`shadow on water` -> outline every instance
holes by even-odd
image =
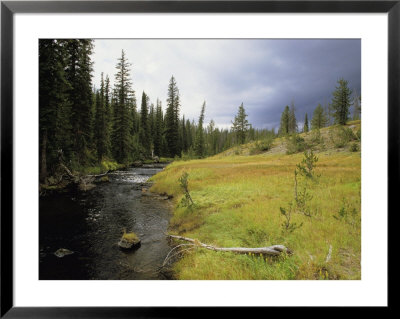
[[[156,196],[152,196],[142,192],[142,183],[162,169],[140,168],[132,168],[125,171],[117,171],[109,174],[110,182],[97,185],[94,189],[85,193],[81,192],[48,196],[39,200],[39,279],[98,279],[102,280],[111,279],[169,279],[157,271],[171,248],[164,234],[167,230],[169,218],[168,201]],[[123,251],[116,245],[121,237],[123,228],[136,233],[141,238],[141,247],[132,251]],[[60,258],[55,256],[54,252],[60,248],[65,248],[75,253]]]

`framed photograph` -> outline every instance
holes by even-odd
[[[393,1],[1,1],[1,316],[14,317],[186,317],[191,306],[204,313],[212,306],[217,313],[229,307],[389,306],[388,238],[389,212],[394,211],[399,179],[399,116],[400,66],[399,55],[400,3]]]

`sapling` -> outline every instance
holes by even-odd
[[[183,172],[181,177],[179,179],[180,185],[182,189],[184,192],[184,197],[182,198],[182,202],[183,206],[189,206],[194,204],[188,189],[188,176],[189,176],[187,172]]]
[[[280,206],[280,210],[281,214],[285,217],[285,220],[282,226],[284,229],[284,231],[286,231],[290,233],[299,228],[304,224],[302,223],[301,222],[298,226],[297,223],[291,222],[292,204],[290,204],[289,207],[290,208],[286,210],[285,208],[281,207]]]
[[[318,157],[314,155],[313,151],[311,148],[309,151],[305,151],[304,153],[304,157],[301,163],[297,164],[296,166],[300,174],[306,177],[311,178],[313,177],[313,169],[315,168],[316,164],[318,161]]]

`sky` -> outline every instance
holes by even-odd
[[[112,40],[100,39],[94,41],[94,53],[92,57],[94,64],[94,73],[93,84],[98,88],[100,84],[100,77],[102,72],[110,77],[110,83],[114,82],[117,63],[123,49],[131,65],[131,77],[139,109],[143,90],[150,97],[150,101],[155,104],[156,100],[160,99],[165,111],[168,86],[171,75],[175,77],[180,92],[181,104],[181,113],[186,118],[198,120],[202,104],[206,101],[205,124],[212,119],[219,128],[229,128],[239,106],[243,102],[250,123],[256,128],[278,129],[281,114],[285,106],[294,102],[299,129],[303,124],[306,111],[310,120],[313,111],[317,105],[330,102],[338,79],[343,78],[349,82],[349,87],[361,95],[361,40],[357,39],[281,39],[142,39]]]

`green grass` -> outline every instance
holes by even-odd
[[[117,162],[111,160],[105,159],[100,162],[100,163],[93,165],[89,166],[85,166],[73,167],[73,171],[77,172],[82,175],[96,175],[104,173],[108,171],[112,171],[123,168],[127,165],[117,163]]]
[[[137,235],[133,232],[128,233],[124,232],[122,237],[122,241],[123,240],[130,243],[135,243],[139,241],[139,239]]]
[[[174,266],[176,279],[361,279],[360,261],[361,257],[361,161],[360,152],[351,152],[346,149],[337,150],[329,148],[316,153],[319,159],[316,165],[315,172],[319,177],[308,183],[308,190],[314,196],[309,204],[314,217],[310,218],[295,212],[291,219],[298,224],[303,223],[302,227],[291,233],[284,232],[282,226],[284,219],[280,212],[280,207],[287,207],[289,202],[293,200],[294,188],[293,170],[303,157],[302,153],[287,155],[283,151],[279,153],[273,151],[251,156],[237,155],[228,152],[206,159],[174,162],[151,179],[155,182],[150,191],[174,195],[175,208],[170,223],[170,233],[195,238],[202,242],[222,247],[257,247],[282,244],[294,251],[293,256],[282,256],[278,258],[263,258],[258,256],[238,255],[231,253],[217,253],[199,248],[189,251]],[[181,207],[179,203],[183,195],[178,179],[185,170],[188,174],[189,190],[195,204],[192,208]],[[347,217],[339,219],[335,218],[344,206]],[[330,246],[332,246],[332,257],[328,263],[326,259]],[[306,183],[303,179],[298,183]],[[239,148],[244,150],[246,145]]]

